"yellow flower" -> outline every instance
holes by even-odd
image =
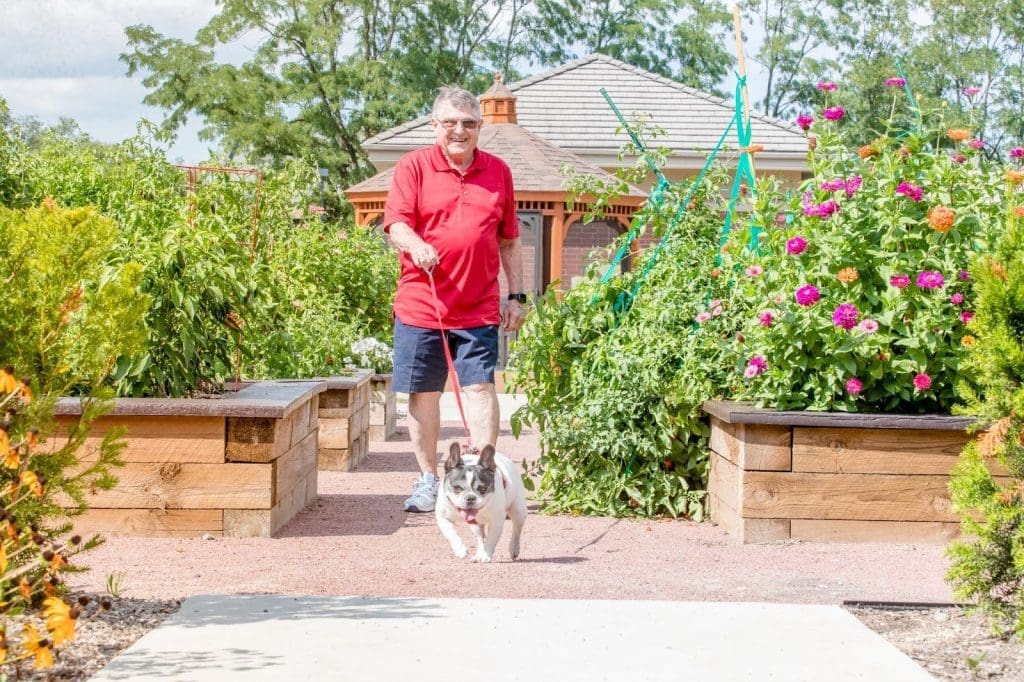
[[[0,452],[10,447],[9,435],[5,429],[0,425]]]
[[[938,206],[928,210],[927,219],[931,228],[939,232],[944,233],[948,232],[952,227],[955,219],[955,214],[953,210],[944,206]]]
[[[8,650],[8,643],[6,637],[6,633],[4,630],[0,630],[0,664],[2,664],[6,661]]]
[[[3,465],[8,468],[13,469],[18,469],[20,466],[20,455],[17,449],[8,447],[7,452],[3,460]],[[0,438],[0,447],[4,447],[2,442],[3,438]]]
[[[976,343],[976,338],[971,335],[966,335],[961,338],[961,344],[966,347],[973,347]]]
[[[845,284],[849,284],[858,280],[859,276],[857,270],[851,267],[841,269],[835,277],[841,282]]]
[[[27,601],[31,601],[32,593],[31,585],[26,577],[22,577],[19,583],[19,590],[22,597]]]
[[[0,392],[5,394],[13,392],[18,389],[18,383],[17,381],[11,372],[11,368],[0,369]]]
[[[5,573],[9,564],[9,560],[7,555],[6,546],[0,541],[0,574]]]
[[[38,478],[37,474],[28,469],[20,473],[21,484],[29,488],[32,493],[40,500],[43,496],[43,487]]]
[[[53,644],[58,646],[61,642],[74,639],[76,620],[78,616],[78,611],[72,608],[61,599],[55,596],[44,599],[44,615],[46,619],[46,626],[53,638]]]
[[[24,639],[23,644],[26,651],[35,658],[35,669],[46,669],[52,667],[53,663],[53,655],[50,641],[41,637],[38,631],[32,624],[25,624],[23,632]]]
[[[972,136],[972,132],[968,129],[959,128],[957,129],[951,129],[947,131],[947,137],[956,142],[961,142],[968,139]]]
[[[64,556],[58,552],[55,552],[53,558],[50,563],[51,569],[54,571],[59,571],[68,566],[68,564]]]

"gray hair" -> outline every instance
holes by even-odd
[[[461,88],[453,86],[444,86],[439,89],[438,94],[434,101],[432,108],[432,115],[436,117],[439,110],[443,104],[449,104],[461,111],[467,111],[472,112],[473,117],[477,119],[481,118],[481,111],[478,99],[471,93]]]

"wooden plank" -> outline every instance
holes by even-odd
[[[302,441],[272,463],[275,471],[274,478],[275,482],[274,499],[274,504],[282,497],[290,494],[297,488],[301,490],[301,497],[305,500],[305,486],[309,473],[317,470],[317,432],[312,432]]]
[[[358,437],[358,431],[353,424],[359,417],[354,415],[345,419],[321,419],[319,431],[319,442],[321,448],[342,449],[348,449]]]
[[[740,505],[741,485],[741,473],[737,466],[724,457],[715,452],[710,452],[710,470],[708,484],[708,493],[715,496],[733,509],[738,509]]]
[[[290,424],[288,447],[293,447],[298,443],[305,439],[310,431],[309,420],[310,422],[311,401],[306,401],[302,406],[288,416]]]
[[[105,535],[149,536],[163,537],[196,537],[207,533],[216,536],[222,535],[223,527],[223,512],[217,509],[185,510],[141,509],[89,509],[83,514],[70,519],[74,525],[75,532],[85,535],[96,532]]]
[[[928,543],[945,544],[959,536],[959,524],[942,522],[878,521],[821,520],[793,519],[791,525],[792,538],[812,542],[874,542],[897,543]]]
[[[77,453],[80,461],[95,461],[104,435],[112,428],[123,426],[127,429],[125,440],[127,445],[120,455],[127,462],[194,462],[217,463],[225,462],[225,417],[169,416],[105,416],[96,420],[93,424],[89,435]],[[59,431],[43,446],[52,451],[64,446],[68,440],[68,429],[79,420],[75,417],[57,417]]]
[[[964,430],[976,422],[975,418],[939,414],[915,415],[831,412],[818,412],[810,410],[792,411],[781,411],[756,407],[749,403],[733,401],[709,400],[702,404],[703,411],[731,424],[768,424],[790,426],[861,428]]]
[[[116,487],[110,491],[97,490],[85,497],[90,508],[198,509],[232,509],[271,508],[273,473],[272,464],[129,463],[113,472],[118,479]]]
[[[950,507],[947,476],[912,475],[745,472],[742,493],[743,501],[738,511],[745,517],[772,518],[850,520],[934,521],[958,521]]]
[[[709,512],[711,520],[725,531],[732,539],[745,544],[785,541],[790,539],[790,519],[774,519],[744,518],[735,510],[715,495],[709,495]]]
[[[837,429],[821,429],[794,427],[793,432],[793,470],[809,472],[913,474],[949,475],[966,443],[973,437],[961,431],[917,430]],[[993,471],[998,475],[1006,475],[1005,469],[993,460]]]
[[[712,416],[710,420],[711,424],[710,448],[744,470],[789,471],[791,466],[791,435],[789,427],[753,424],[730,424]]]
[[[318,407],[321,412],[326,409],[336,409],[353,407],[357,408],[360,406],[352,401],[357,398],[356,389],[337,389],[329,388],[319,393],[319,398]]]
[[[293,413],[284,418],[258,418],[230,417],[227,421],[227,432],[226,459],[231,462],[268,463],[283,454],[290,447],[291,431],[297,415]]]

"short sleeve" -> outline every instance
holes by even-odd
[[[505,202],[502,221],[499,230],[499,238],[509,240],[519,237],[519,225],[517,211],[517,205],[511,172],[507,165],[503,164],[503,170],[505,178]]]
[[[383,230],[389,233],[391,225],[397,222],[403,222],[416,229],[417,201],[420,184],[416,166],[407,154],[396,165],[393,173],[390,187],[386,198],[383,222]]]

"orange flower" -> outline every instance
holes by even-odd
[[[973,347],[976,343],[976,338],[971,335],[966,335],[961,338],[961,344],[966,347]]]
[[[59,571],[68,566],[68,563],[64,556],[59,552],[55,552],[50,562],[50,566],[53,571]]]
[[[1017,206],[1014,211],[1015,215],[1018,217],[1024,218],[1024,205],[1020,205],[1022,206]]]
[[[1002,264],[994,260],[990,260],[990,269],[992,274],[997,278],[1003,281],[1006,281],[1007,277],[1005,268]]]
[[[19,590],[22,597],[27,601],[31,601],[32,595],[32,589],[30,584],[27,578],[22,577],[19,583]]]
[[[47,194],[41,202],[41,206],[49,210],[54,210],[59,206],[53,197]]]
[[[15,448],[8,448],[7,453],[3,460],[3,466],[10,469],[18,469],[21,463],[19,451]],[[0,438],[0,440],[4,440],[4,438]]]
[[[878,150],[872,145],[865,145],[860,147],[858,151],[858,155],[862,160],[866,160],[879,154]]]
[[[6,661],[7,657],[8,649],[9,648],[6,636],[6,632],[0,628],[0,664],[2,664]]]
[[[968,129],[958,128],[956,129],[951,129],[947,131],[947,137],[956,142],[961,142],[970,138],[973,133]]]
[[[50,641],[41,637],[37,629],[32,624],[25,624],[23,631],[23,645],[26,651],[35,658],[35,669],[44,669],[52,667],[53,663],[53,655]]]
[[[41,499],[43,496],[43,487],[36,473],[35,473],[30,470],[25,470],[20,475],[20,480],[21,484],[26,486],[37,498]]]
[[[851,267],[841,269],[835,277],[841,282],[845,284],[849,284],[858,280],[859,276],[857,270]]]
[[[73,639],[75,632],[75,624],[79,614],[78,610],[71,607],[58,597],[50,597],[44,600],[44,615],[46,619],[46,626],[53,638],[53,644],[57,645],[64,641]]]
[[[953,210],[944,206],[937,206],[928,211],[927,217],[928,223],[932,229],[942,233],[946,233],[952,228],[955,218],[955,214]]]
[[[6,546],[0,541],[0,574],[5,573],[9,564],[9,561],[6,550]]]
[[[1024,181],[1024,172],[1019,171],[1015,170],[1010,170],[1005,173],[1005,179],[1011,184],[1019,184]]]
[[[0,393],[6,394],[14,392],[18,389],[18,383],[13,374],[13,368],[7,367],[9,368],[0,369]]]
[[[8,434],[6,430],[0,425],[0,452],[10,447],[10,443]]]

